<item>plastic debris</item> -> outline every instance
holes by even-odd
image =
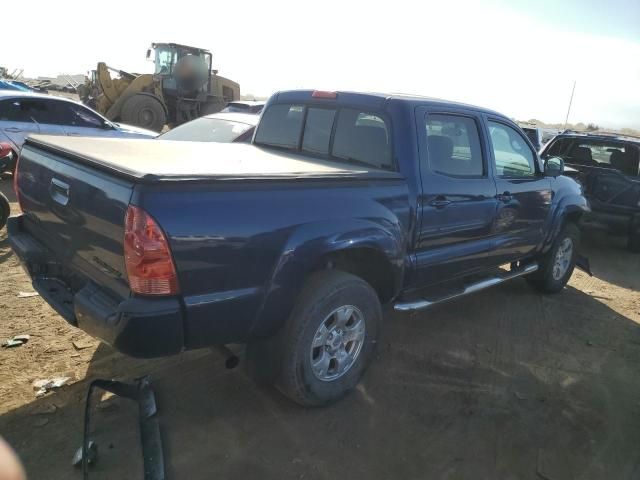
[[[32,385],[36,391],[36,397],[40,397],[45,395],[49,391],[56,388],[59,388],[68,382],[71,377],[54,377],[56,378],[38,380],[34,381]]]
[[[26,292],[20,291],[17,296],[19,297],[17,298],[28,298],[32,297],[39,296],[39,293],[37,292]]]
[[[95,463],[97,459],[98,451],[98,446],[94,441],[90,440],[87,445],[87,463],[91,465]],[[73,457],[72,462],[73,467],[80,467],[82,464],[82,445],[76,452]]]
[[[30,338],[30,335],[16,335],[6,340],[2,345],[2,347],[9,348],[20,346],[28,342]]]

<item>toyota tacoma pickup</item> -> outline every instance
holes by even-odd
[[[319,91],[289,91],[276,94],[266,104],[251,145],[30,136],[19,157],[14,189],[24,214],[9,219],[10,244],[31,276],[35,290],[68,322],[133,357],[165,356],[186,350],[236,343],[247,344],[247,367],[259,380],[273,382],[286,396],[307,407],[337,400],[356,385],[371,360],[381,329],[383,304],[401,311],[415,311],[521,276],[543,293],[559,292],[567,283],[579,258],[579,232],[575,225],[589,208],[578,183],[562,175],[563,161],[553,157],[543,164],[521,129],[504,115],[477,107],[420,97]]]

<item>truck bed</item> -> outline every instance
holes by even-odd
[[[93,138],[33,135],[26,140],[26,149],[31,145],[66,157],[127,179],[139,182],[149,182],[208,179],[229,180],[301,178],[398,178],[398,173],[318,159],[282,151],[274,151],[250,145],[194,142],[178,142],[161,140]]]

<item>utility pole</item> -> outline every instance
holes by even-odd
[[[575,90],[576,85],[576,81],[574,79],[574,82],[572,90],[568,108],[566,117],[565,119],[564,130],[566,130],[569,116],[573,98]]]

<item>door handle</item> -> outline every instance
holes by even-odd
[[[68,184],[59,180],[52,177],[49,190],[51,198],[57,203],[63,206],[67,205],[69,201],[69,192],[70,188]]]
[[[496,198],[500,201],[507,203],[511,201],[512,201],[513,197],[511,193],[507,191],[505,192],[497,195]]]
[[[433,200],[429,202],[429,205],[434,207],[438,209],[441,209],[445,207],[451,203],[451,201],[442,196],[438,196]]]
[[[15,127],[8,127],[4,129],[4,130],[8,132],[17,133],[23,131],[19,128]]]

